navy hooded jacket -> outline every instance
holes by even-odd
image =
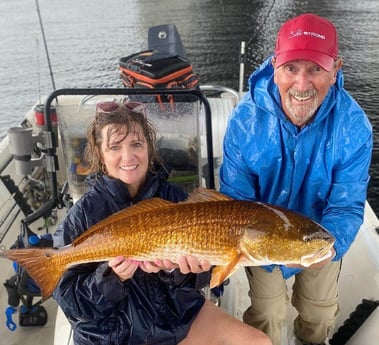
[[[132,279],[121,282],[109,267],[107,262],[78,265],[68,270],[64,275],[53,295],[72,326],[75,345],[114,344],[136,345],[141,344],[177,344],[186,336],[193,321],[204,304],[204,298],[200,290],[209,283],[210,272],[183,275],[177,269],[170,273],[163,271],[147,274],[138,268]],[[186,193],[178,187],[168,183],[162,175],[150,175],[144,189],[136,199],[132,200],[125,185],[121,181],[103,176],[97,176],[92,187],[72,207],[54,234],[54,246],[59,247],[70,243],[94,224],[110,215],[143,199],[158,197],[175,202],[183,201],[186,197]]]
[[[234,198],[266,202],[297,211],[321,224],[335,236],[336,261],[341,259],[352,244],[362,223],[368,183],[372,148],[372,128],[366,115],[357,103],[343,87],[343,71],[338,72],[336,82],[330,89],[312,121],[301,129],[291,123],[282,110],[279,92],[274,80],[274,70],[269,57],[249,78],[249,91],[238,104],[229,120],[223,146],[224,152],[223,161],[220,171],[220,191]],[[281,270],[286,279],[300,270],[282,266]]]

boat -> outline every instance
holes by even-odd
[[[44,101],[42,105],[38,102],[26,115],[20,126],[9,129],[9,134],[0,144],[0,213],[1,217],[0,248],[7,249],[20,242],[27,247],[33,235],[51,233],[66,211],[86,190],[84,179],[86,175],[85,163],[81,157],[85,143],[85,129],[93,116],[97,102],[106,100],[143,99],[146,115],[155,123],[159,130],[158,146],[163,158],[172,168],[170,179],[190,191],[198,186],[218,189],[218,169],[222,160],[222,142],[228,117],[241,96],[242,92],[218,85],[200,85],[196,88],[184,89],[111,88],[91,89],[61,89],[53,91]],[[379,281],[379,221],[370,204],[366,202],[364,222],[351,248],[344,259],[339,283],[340,313],[330,344],[364,345],[373,344],[379,339]],[[72,344],[71,329],[64,315],[52,298],[42,303],[38,292],[19,292],[14,296],[19,304],[15,307],[10,308],[9,279],[13,277],[20,278],[19,268],[4,259],[0,276],[1,282],[8,282],[8,290],[3,283],[0,287],[0,308],[6,312],[0,314],[0,334],[6,344]],[[223,294],[216,295],[208,288],[203,292],[221,308],[240,320],[249,303],[247,282],[242,268],[225,283]],[[151,28],[148,48],[158,49],[166,54],[185,57],[186,53],[174,25],[164,25]],[[296,312],[290,306],[287,329],[281,340],[283,345],[295,345],[292,333],[292,321]],[[289,293],[294,280],[289,279],[287,283]],[[166,42],[159,45],[158,37]]]

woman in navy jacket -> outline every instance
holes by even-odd
[[[75,345],[114,344],[222,344],[272,344],[262,332],[233,318],[205,299],[201,291],[210,281],[210,264],[190,256],[179,258],[177,265],[167,260],[151,262],[136,262],[122,256],[117,256],[108,262],[94,263],[79,265],[67,271],[54,292],[54,297],[64,312],[72,327]],[[94,224],[118,211],[145,199],[157,197],[176,202],[186,199],[186,193],[180,188],[167,182],[168,175],[160,161],[155,148],[155,131],[143,113],[139,112],[129,103],[122,104],[111,102],[98,104],[95,119],[89,128],[87,135],[88,141],[86,155],[92,173],[96,173],[87,179],[93,185],[72,207],[54,234],[54,246],[59,247],[70,243]]]

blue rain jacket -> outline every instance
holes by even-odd
[[[220,171],[220,191],[234,198],[266,202],[297,211],[320,223],[336,237],[335,247],[336,253],[334,260],[340,260],[352,244],[363,221],[364,209],[369,178],[369,168],[372,151],[372,128],[366,114],[343,87],[343,73],[339,70],[335,85],[331,87],[313,120],[301,130],[291,123],[282,110],[279,92],[274,80],[271,56],[249,77],[249,91],[240,102],[229,119],[223,145],[224,151],[223,161]],[[283,276],[287,278],[301,270],[280,266]],[[266,266],[268,270],[273,270],[272,266]]]
[[[187,334],[194,319],[204,304],[205,299],[200,289],[209,284],[210,272],[198,274],[183,274],[178,270],[168,273],[164,271],[149,274],[137,269],[132,279],[121,282],[109,267],[107,262],[78,265],[66,271],[53,295],[72,326],[74,342],[81,345],[108,344],[116,345],[163,344],[174,345],[181,341]],[[90,227],[106,217],[141,200],[153,197],[158,197],[175,202],[186,199],[186,194],[182,189],[167,182],[162,174],[149,176],[145,188],[136,199],[131,199],[125,186],[121,181],[102,176],[96,178],[91,189],[75,203],[57,229],[53,237],[55,246],[62,246],[70,243]]]

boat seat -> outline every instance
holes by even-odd
[[[219,181],[218,174],[220,166],[222,162],[223,146],[223,142],[228,120],[239,100],[239,95],[235,90],[217,85],[204,85],[200,87],[201,91],[205,94],[209,103],[211,109],[212,127],[212,135],[213,155],[215,186],[217,191],[219,188]],[[202,156],[206,156],[205,147],[202,151]],[[205,138],[201,141],[204,142]]]

